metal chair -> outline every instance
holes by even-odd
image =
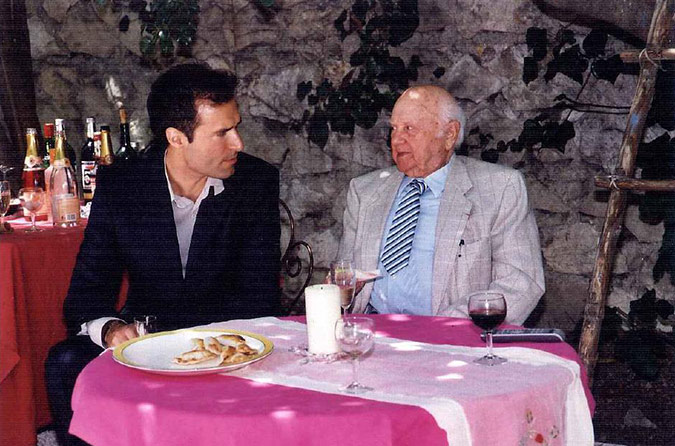
[[[281,259],[282,274],[291,278],[297,278],[303,271],[303,260],[299,255],[301,248],[305,248],[307,255],[307,261],[306,270],[307,276],[299,290],[289,292],[290,296],[283,290],[285,283],[284,277],[281,277],[282,289],[282,304],[289,302],[285,307],[286,314],[290,315],[295,314],[302,314],[304,311],[295,312],[294,309],[298,303],[305,289],[309,283],[312,277],[314,265],[313,252],[311,247],[307,242],[300,240],[295,240],[295,222],[292,214],[286,203],[280,199],[279,201],[288,218],[289,234],[289,240]]]

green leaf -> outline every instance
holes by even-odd
[[[155,40],[152,35],[146,35],[141,38],[139,45],[142,54],[146,56],[152,55],[155,50]]]

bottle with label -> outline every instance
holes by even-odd
[[[22,187],[25,188],[39,187],[45,190],[45,170],[43,164],[43,159],[38,155],[37,132],[35,128],[26,128],[26,140],[27,146],[22,175]],[[36,214],[36,220],[47,221],[48,215],[47,206],[43,206]],[[30,211],[24,208],[24,215],[26,220],[30,220]]]
[[[101,132],[99,131],[95,131],[94,134],[95,159],[98,165],[99,163],[100,156],[101,150]]]
[[[61,131],[63,136],[64,146],[65,153],[67,161],[70,163],[71,167],[76,166],[76,154],[72,146],[68,143],[66,133],[65,124],[63,119],[57,118],[55,121],[55,131],[57,132]]]
[[[65,145],[65,140],[62,131],[56,130],[54,167],[50,183],[51,198],[53,221],[55,226],[66,227],[76,226],[80,218],[80,210],[76,176],[75,178],[75,173],[66,156]]]
[[[115,155],[115,158],[119,160],[130,160],[136,158],[137,154],[131,144],[130,139],[130,133],[129,124],[127,120],[127,116],[126,111],[123,107],[119,110],[120,122],[120,146],[118,150]]]
[[[81,166],[82,187],[84,203],[86,206],[93,198],[96,185],[96,173],[97,169],[95,144],[94,137],[95,121],[93,117],[86,118],[86,141],[82,147],[80,156],[81,160],[80,166]]]
[[[49,189],[51,182],[51,177],[53,170],[53,164],[55,151],[54,130],[54,123],[45,123],[43,127],[43,136],[44,134],[46,156],[47,160],[45,172],[45,206],[42,208],[46,208],[48,213],[48,220],[52,221],[50,193]]]
[[[100,140],[100,147],[99,166],[105,166],[113,164],[115,158],[112,151],[112,146],[111,141],[110,130],[109,126],[105,125],[101,125]]]
[[[45,123],[43,127],[43,131],[45,152],[43,159],[43,165],[46,169],[53,164],[54,146],[54,123]]]

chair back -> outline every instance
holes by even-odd
[[[311,246],[305,241],[295,239],[295,221],[289,207],[284,201],[280,199],[280,205],[283,210],[281,214],[282,228],[282,250],[284,245],[283,242],[287,238],[287,243],[281,259],[281,267],[282,277],[280,278],[282,293],[282,307],[287,315],[304,314],[304,309],[296,309],[301,297],[310,281],[312,277],[314,266],[313,252]],[[305,254],[302,258],[300,254]]]

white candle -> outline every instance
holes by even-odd
[[[339,352],[339,347],[335,337],[335,323],[341,317],[340,306],[340,293],[338,285],[326,284],[311,285],[305,289],[305,297],[308,343],[308,349],[311,354],[333,354]]]

